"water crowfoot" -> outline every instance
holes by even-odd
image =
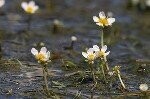
[[[106,56],[109,55],[110,51],[106,52],[107,48],[107,46],[106,45],[102,46],[101,50],[97,45],[93,45],[93,50],[95,51],[96,55],[96,57],[102,59],[100,60],[104,60],[107,71],[109,71],[109,69]]]
[[[86,51],[88,52],[82,52],[82,55],[88,60],[86,60],[89,64],[90,65],[91,73],[94,83],[93,88],[91,89],[95,88],[96,82],[97,84],[95,77],[93,66],[94,60],[96,59],[96,55],[93,49],[94,48],[90,48]]]
[[[49,96],[49,91],[47,78],[48,72],[47,65],[49,61],[50,63],[50,52],[46,50],[48,49],[46,47],[42,47],[39,53],[34,47],[33,49],[32,47],[31,52],[35,57],[39,64],[40,63],[42,65],[43,73],[44,82],[46,87],[46,92]]]
[[[30,14],[34,14],[39,8],[35,3],[34,1],[30,1],[29,3],[25,2],[22,2],[21,5],[22,9],[23,8],[26,13]]]
[[[111,26],[113,22],[114,23],[115,22],[115,18],[107,17],[103,11],[99,13],[99,17],[93,16],[94,23],[95,21],[96,23],[96,24],[104,28],[106,26]]]
[[[40,7],[36,5],[34,1],[30,1],[29,3],[25,2],[23,2],[22,1],[21,6],[28,15],[27,26],[28,24],[27,28],[28,32],[30,30],[30,26],[32,17],[32,13],[33,15],[39,8]]]
[[[101,47],[105,46],[104,45],[104,27],[110,26],[115,22],[115,18],[112,18],[108,16],[107,17],[103,11],[99,13],[99,17],[95,16],[93,16],[94,23],[95,21],[98,26],[102,27],[101,34],[100,39],[101,37]]]
[[[72,36],[71,39],[71,45],[72,49],[73,49],[75,41],[77,41],[77,37],[76,36]]]
[[[122,80],[120,70],[120,66],[115,66],[113,69],[114,71],[117,75],[123,88],[126,89],[125,85]]]
[[[68,46],[64,46],[64,49],[67,50],[73,50],[74,49],[74,45],[77,40],[77,37],[76,36],[72,36],[71,39],[71,44]]]

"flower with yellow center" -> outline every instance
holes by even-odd
[[[42,47],[40,51],[41,52],[37,52],[39,51],[34,48],[31,49],[31,52],[35,57],[38,61],[40,63],[47,63],[49,60],[50,56],[50,52],[46,50],[48,49],[46,47]]]
[[[113,22],[114,23],[115,22],[115,18],[107,17],[106,17],[104,12],[100,12],[99,15],[99,17],[95,16],[93,16],[94,23],[95,21],[96,23],[96,24],[103,27],[107,26],[111,26]]]
[[[35,13],[36,9],[37,11],[39,7],[37,5],[36,6],[34,1],[33,1],[28,2],[30,3],[24,2],[23,1],[21,5],[22,7],[25,11],[26,12],[30,14],[31,14]]]
[[[93,50],[95,51],[96,55],[96,57],[105,58],[110,52],[111,51],[106,52],[107,48],[107,46],[105,45],[100,49],[97,45],[93,45]]]
[[[86,58],[89,63],[94,63],[94,61],[96,57],[95,58],[96,55],[93,49],[94,48],[90,48],[86,51],[88,52],[82,52],[82,55]]]

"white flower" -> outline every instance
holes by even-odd
[[[77,41],[77,37],[76,36],[72,36],[71,39],[73,41]]]
[[[88,52],[82,52],[82,54],[87,60],[88,61],[90,62],[88,63],[93,63],[95,58],[96,58],[96,54],[94,52],[93,48],[90,48],[86,51]]]
[[[146,84],[140,84],[139,89],[142,91],[147,91],[148,89],[148,85]]]
[[[28,2],[30,3],[24,2],[22,2],[21,4],[22,8],[26,11],[25,12],[32,14],[35,13],[36,9],[37,11],[39,7],[37,5],[36,6],[34,1],[33,1]]]
[[[150,0],[146,0],[145,2],[148,7],[150,7]]]
[[[37,52],[39,51],[34,48],[31,49],[31,52],[35,57],[38,61],[38,62],[43,63],[44,61],[44,63],[49,61],[50,56],[50,52],[46,50],[48,49],[46,47],[42,47],[40,51],[41,52]]]
[[[104,27],[105,26],[109,26],[110,25],[111,27],[112,23],[116,22],[115,21],[115,18],[107,17],[106,17],[104,12],[100,12],[99,15],[99,17],[93,16],[94,23],[95,21],[97,25]]]
[[[0,7],[1,7],[5,4],[5,0],[0,0]]]
[[[93,50],[95,51],[96,55],[96,57],[105,58],[110,52],[111,51],[106,52],[107,48],[107,46],[105,45],[100,49],[97,45],[93,45]]]

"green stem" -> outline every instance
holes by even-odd
[[[106,79],[105,75],[104,66],[105,65],[101,64],[101,67],[104,79],[104,80],[106,84]]]
[[[120,75],[120,71],[118,70],[117,69],[117,73],[120,81],[123,88],[126,89],[125,85],[122,80]]]
[[[31,26],[32,14],[28,14],[27,27],[27,31],[30,31],[32,29],[30,28]]]
[[[101,47],[105,46],[104,45],[104,30],[102,28],[101,35]],[[108,72],[109,70],[109,69],[106,56],[104,56],[105,65],[107,70]]]
[[[109,71],[109,66],[108,65],[106,56],[104,56],[104,60],[107,71]]]
[[[46,92],[49,93],[48,83],[47,78],[47,74],[46,70],[47,72],[46,67],[47,66],[43,66],[43,73],[44,81],[46,89]]]
[[[94,74],[94,70],[92,64],[90,64],[91,73],[94,83],[96,83],[95,75]]]
[[[104,39],[103,41],[104,37],[104,33],[102,28],[101,35],[101,48],[104,44]]]

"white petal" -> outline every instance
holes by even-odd
[[[28,4],[25,2],[23,2],[22,1],[21,6],[24,10],[28,7]]]
[[[38,6],[34,6],[34,12],[40,8]]]
[[[40,53],[46,54],[47,50],[47,48],[46,47],[42,47],[40,51]]]
[[[34,1],[30,1],[29,4],[29,6],[34,7],[35,6],[35,2]]]
[[[82,52],[82,54],[86,59],[88,56],[88,54],[84,52]]]
[[[31,52],[33,55],[37,55],[38,53],[38,52],[34,47],[33,49],[32,47]]]
[[[101,49],[102,52],[105,52],[107,50],[107,46],[105,44]]]
[[[94,49],[93,48],[90,48],[87,50],[87,54],[90,54],[94,52]]]
[[[94,23],[95,22],[99,22],[99,18],[95,16],[93,16]]]
[[[1,7],[5,4],[5,0],[0,0],[0,7]]]
[[[106,18],[105,13],[103,11],[99,13],[99,17],[102,18]]]
[[[104,25],[101,23],[96,23],[97,25],[102,26]]]
[[[47,55],[47,59],[51,58],[50,57],[50,52],[48,50]]]
[[[93,45],[93,50],[96,51],[100,51],[99,47],[97,45]]]
[[[105,56],[109,55],[110,51],[109,50],[106,54],[105,52]]]
[[[109,25],[113,25],[111,24],[115,22],[115,18],[108,18],[107,20]]]

